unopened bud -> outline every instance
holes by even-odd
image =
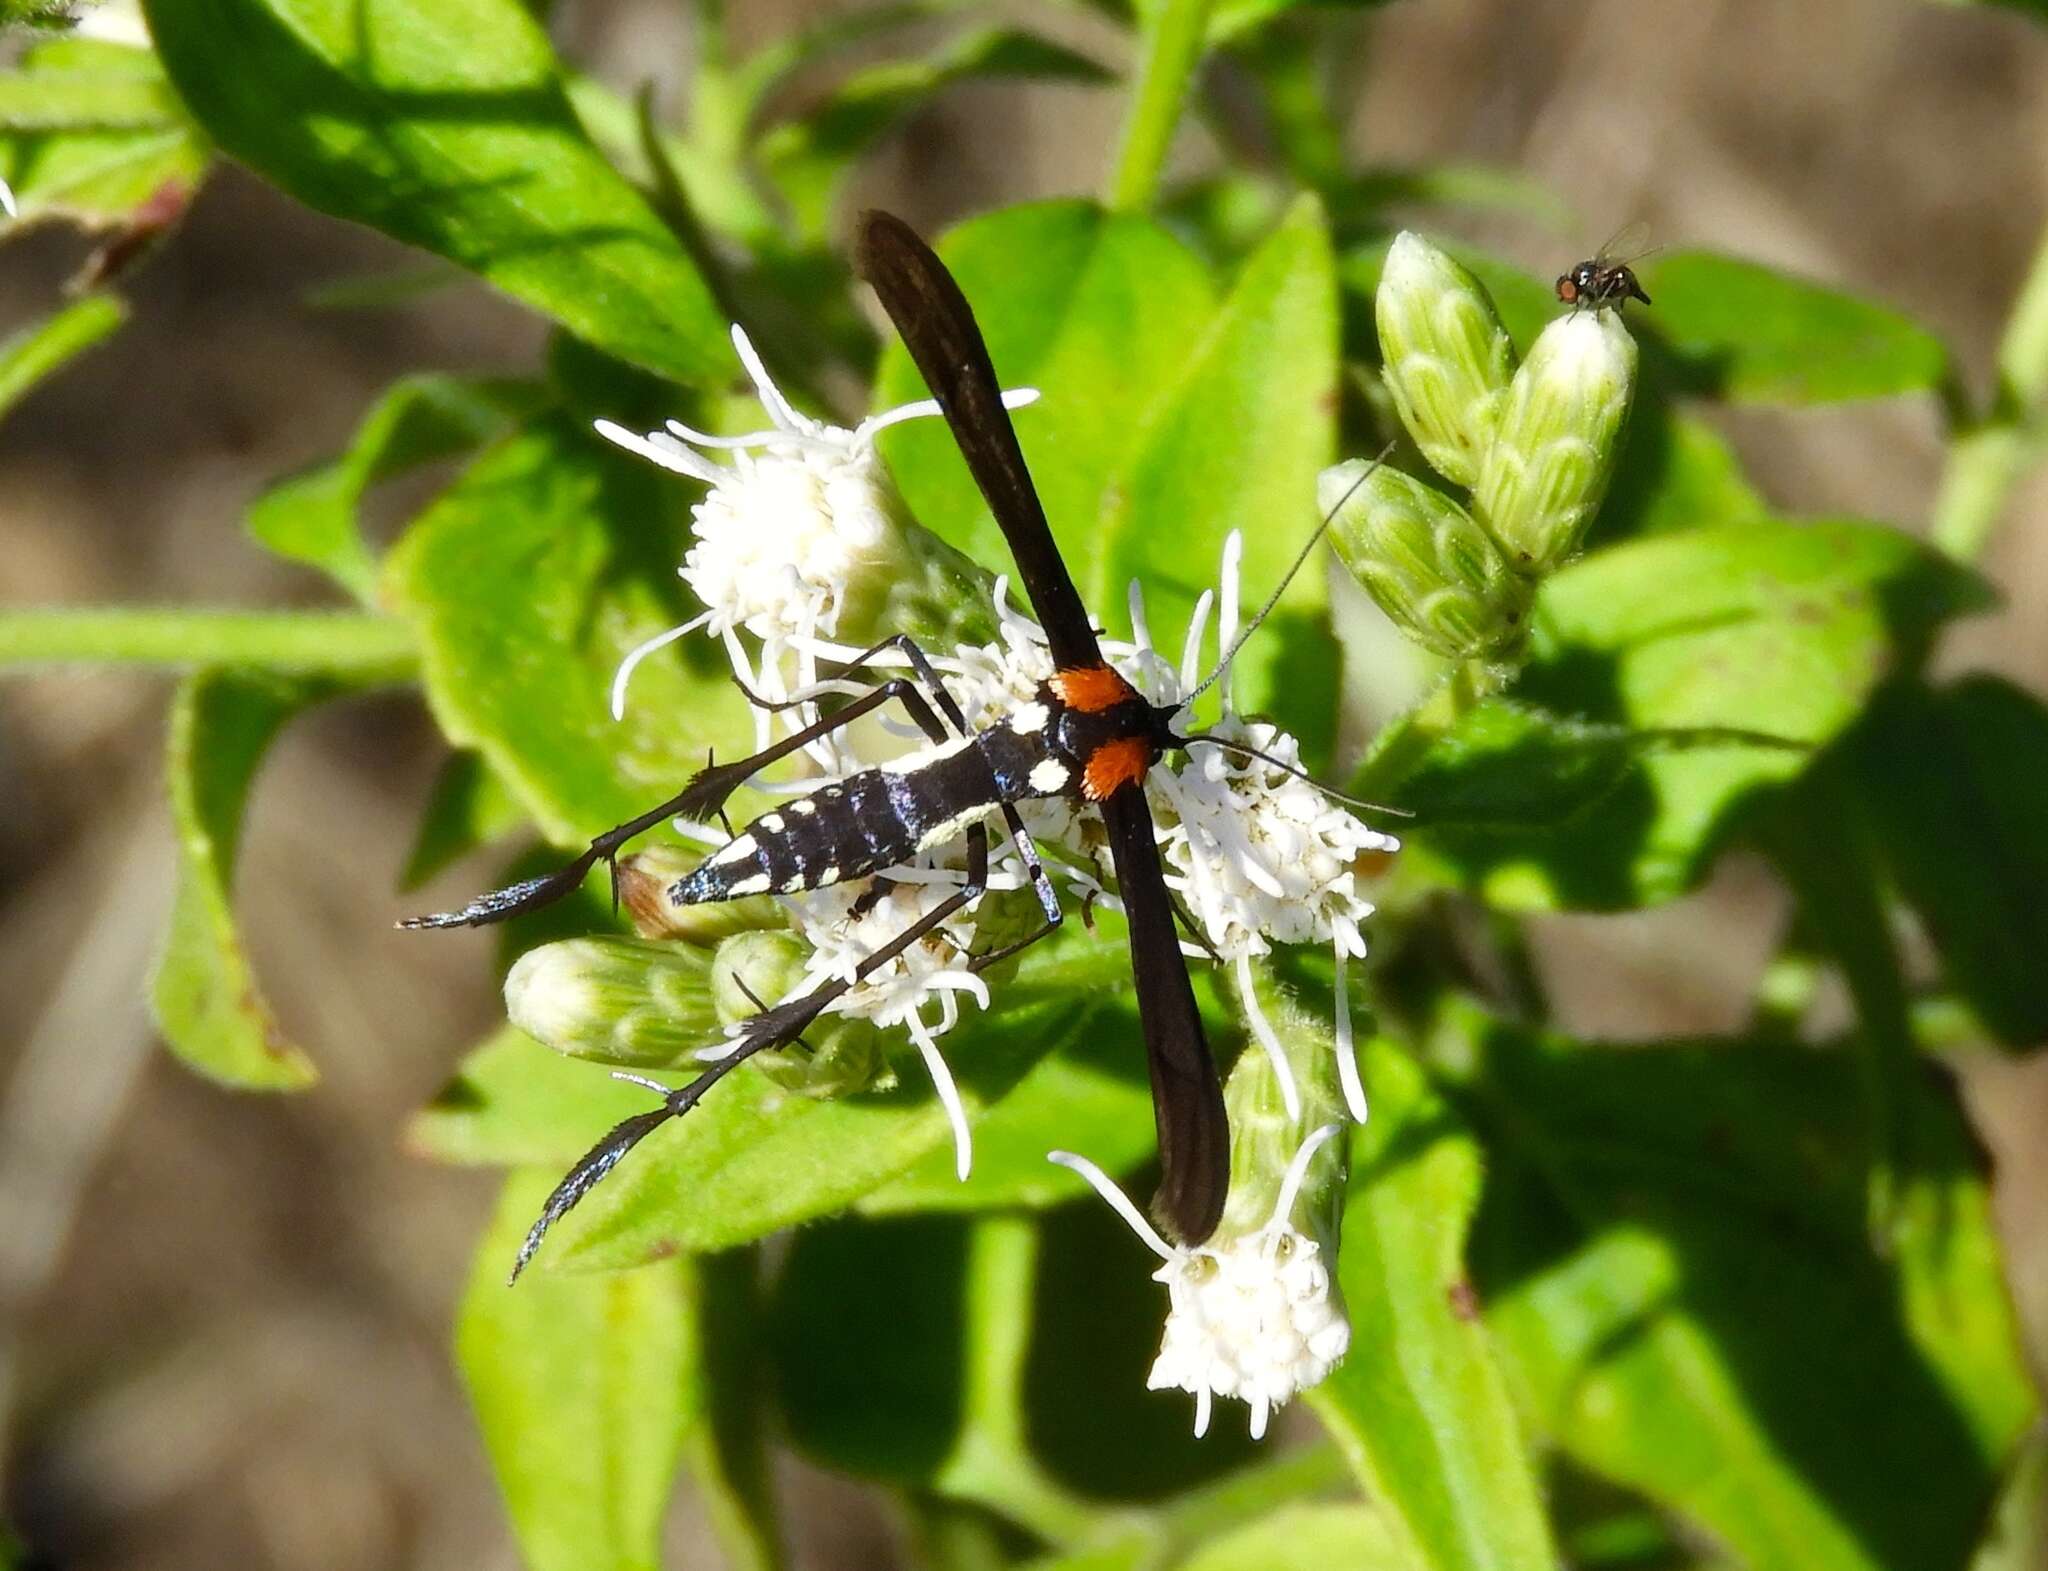
[[[1617,311],[1594,310],[1561,316],[1544,329],[1512,384],[1497,434],[1473,491],[1473,513],[1503,548],[1516,571],[1540,578],[1576,552],[1606,492],[1618,459],[1621,432],[1632,400],[1638,352]]]
[[[572,1056],[637,1068],[675,1066],[716,1037],[718,1021],[713,1007],[709,959],[701,952],[677,945],[618,937],[589,937],[554,942],[524,953],[513,965],[504,984],[507,1009],[512,1025],[557,1051]]]
[[[1458,485],[1473,485],[1496,430],[1513,371],[1513,346],[1487,290],[1467,269],[1415,233],[1397,234],[1387,255],[1374,304],[1385,380],[1403,422],[1430,466]]]
[[[702,860],[704,852],[673,845],[658,844],[619,860],[617,878],[620,900],[641,937],[677,939],[708,948],[739,932],[786,927],[788,915],[772,897],[763,895],[703,904],[677,904],[668,897],[668,889]]]
[[[1429,485],[1383,464],[1352,459],[1323,471],[1318,486],[1321,508],[1332,513],[1330,536],[1339,559],[1396,626],[1424,648],[1453,660],[1495,656],[1513,647],[1525,634],[1532,584],[1512,571],[1502,550],[1455,500]]]
[[[810,1097],[828,1099],[877,1086],[887,1070],[880,1035],[870,1021],[825,1013],[804,1030],[801,1040],[756,1054],[751,1060],[778,1086]],[[783,1000],[805,984],[808,949],[795,934],[784,932],[757,931],[737,934],[719,945],[712,963],[712,991],[720,1023],[734,1026]]]

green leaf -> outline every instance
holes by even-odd
[[[1109,80],[1109,73],[1088,57],[1034,34],[998,26],[962,32],[925,58],[892,61],[858,70],[838,84],[822,102],[807,106],[801,117],[775,126],[759,139],[757,157],[788,203],[802,235],[821,239],[856,160],[943,89],[964,81],[1019,78],[1093,83]]]
[[[475,753],[452,753],[438,774],[399,882],[401,890],[414,890],[452,862],[483,846],[512,832],[525,822],[525,816],[513,794]]]
[[[303,203],[447,257],[618,357],[683,381],[725,376],[732,368],[723,319],[704,280],[674,236],[590,142],[569,103],[553,51],[537,19],[514,0],[148,0],[144,10],[165,67],[187,106],[222,147]]]
[[[785,1420],[796,1444],[838,1470],[921,1488],[944,1498],[980,1504],[1048,1542],[1069,1542],[1089,1523],[1089,1509],[1042,1472],[1027,1443],[1020,1376],[1035,1333],[1031,1294],[1042,1275],[1038,1226],[1025,1218],[995,1215],[976,1222],[948,1219],[837,1222],[799,1234],[776,1290],[772,1332]]]
[[[554,1182],[547,1172],[521,1172],[507,1179],[493,1220],[484,1234],[456,1325],[456,1357],[527,1565],[534,1571],[653,1571],[660,1563],[660,1533],[686,1430],[704,1421],[697,1281],[690,1262],[664,1261],[630,1273],[505,1283],[506,1264]]]
[[[1044,397],[1014,416],[1022,446],[1064,557],[1084,595],[1099,581],[1108,543],[1100,520],[1112,481],[1129,460],[1133,432],[1177,384],[1187,365],[1189,343],[1214,313],[1214,291],[1204,267],[1185,247],[1151,222],[1072,201],[1010,208],[969,222],[948,233],[938,248],[974,308],[1005,387],[1038,387]],[[881,444],[900,489],[920,522],[981,562],[1014,576],[1007,549],[946,431],[936,422],[919,420],[885,432]],[[884,348],[874,404],[879,408],[928,396],[902,345],[892,342]],[[1113,622],[1124,592],[1119,584],[1116,605],[1092,607]]]
[[[1696,418],[1674,411],[1662,395],[1638,396],[1629,418],[1617,472],[1588,537],[1591,546],[1635,537],[1759,520],[1768,516],[1768,505],[1750,484],[1733,449],[1717,431]]]
[[[172,706],[167,771],[179,846],[178,882],[166,943],[151,980],[151,1000],[156,1021],[170,1048],[195,1070],[228,1084],[253,1089],[298,1090],[318,1078],[311,1061],[285,1034],[256,985],[233,919],[231,887],[245,798],[268,746],[288,718],[337,691],[325,681],[254,672],[205,671],[182,683]]]
[[[2048,800],[2041,788],[2048,775],[2048,709],[2020,687],[1984,674],[1936,690],[1904,685],[1886,694],[1858,733],[1856,766],[1861,791],[1873,815],[1874,838],[1902,894],[1922,916],[1952,986],[2008,1047],[2033,1047],[2048,1038],[2048,994],[2039,981],[2042,957],[2048,953]]]
[[[1407,1571],[1415,1563],[1399,1544],[1380,1513],[1364,1505],[1298,1503],[1285,1506],[1260,1521],[1211,1540],[1179,1565],[1178,1571],[1327,1571],[1338,1566],[1350,1571]]]
[[[1486,1327],[1473,1308],[1464,1262],[1465,1236],[1481,1197],[1481,1153],[1463,1122],[1429,1086],[1416,1064],[1383,1037],[1365,1044],[1363,1067],[1373,1100],[1373,1118],[1355,1132],[1337,1275],[1352,1321],[1352,1344],[1345,1360],[1308,1398],[1415,1564],[1437,1571],[1509,1571],[1557,1566],[1536,1480]]]
[[[37,45],[13,71],[0,73],[0,173],[13,192],[21,223],[61,218],[98,228],[134,223],[151,200],[195,188],[207,167],[208,149],[149,50],[105,41],[69,37]]]
[[[528,384],[502,379],[479,379],[432,374],[406,377],[389,388],[359,426],[347,452],[339,459],[278,483],[251,507],[245,524],[253,538],[277,554],[320,568],[366,605],[375,603],[376,567],[360,530],[359,505],[373,485],[418,466],[464,453],[491,439],[538,402],[538,391]]]
[[[1177,652],[1197,595],[1215,585],[1223,546],[1231,530],[1244,531],[1243,583],[1247,614],[1278,586],[1316,527],[1316,477],[1332,455],[1338,371],[1336,293],[1327,233],[1318,204],[1303,197],[1245,265],[1205,334],[1187,341],[1183,376],[1166,401],[1152,409],[1105,499],[1101,526],[1108,548],[1079,584],[1100,615],[1120,602],[1131,579],[1144,583],[1151,633],[1162,651]],[[1315,754],[1327,746],[1335,731],[1337,652],[1326,623],[1326,575],[1310,569],[1295,576],[1277,614],[1234,666],[1233,685],[1248,709],[1277,711]]]
[[[617,452],[566,417],[550,417],[486,453],[416,521],[387,562],[387,590],[417,626],[427,698],[451,743],[476,750],[553,841],[575,845],[673,795],[715,747],[728,754],[752,729],[746,706],[726,675],[724,656],[704,641],[691,640],[639,668],[624,723],[611,719],[608,691],[618,662],[631,648],[693,612],[675,578],[691,489],[649,465]]]
[[[1127,1007],[1110,1006],[1095,1014],[1089,1033],[1035,1065],[974,1130],[974,1171],[964,1183],[957,1176],[950,1146],[934,1149],[895,1178],[861,1198],[858,1209],[870,1216],[933,1210],[986,1210],[1007,1207],[1041,1209],[1078,1199],[1092,1192],[1078,1175],[1047,1160],[1046,1152],[1063,1146],[1083,1151],[1113,1176],[1128,1173],[1150,1156],[1155,1146],[1149,1088],[1140,1054],[1132,1050],[1140,1039],[1134,1013]]]
[[[952,1146],[951,1126],[916,1055],[904,1051],[896,1059],[899,1082],[895,1089],[818,1102],[780,1091],[764,1074],[735,1073],[686,1118],[669,1121],[653,1133],[555,1229],[540,1264],[575,1270],[628,1265],[672,1251],[725,1248],[842,1209],[937,1148]],[[1121,954],[1091,955],[1107,946],[1090,945],[1078,954],[1080,994],[963,1022],[942,1044],[971,1123],[978,1122],[1041,1058],[1093,1027],[1085,995],[1111,960],[1128,967]]]
[[[73,358],[111,335],[126,320],[126,305],[117,295],[90,293],[48,317],[9,336],[0,346],[0,416],[8,411],[45,378],[61,368]]]
[[[1985,603],[1982,582],[1894,530],[1850,521],[1773,521],[1658,536],[1594,553],[1547,581],[1533,615],[1532,659],[1514,692],[1517,699],[1583,724],[1684,742],[1643,753],[1601,800],[1600,810],[1545,829],[1425,828],[1410,839],[1409,855],[1507,908],[1620,909],[1675,897],[1702,878],[1742,808],[1759,790],[1799,772],[1808,750],[1841,733],[1891,665],[1911,658],[1940,620]],[[1374,780],[1373,789],[1411,807],[1426,803],[1395,781]],[[1558,750],[1538,731],[1534,740],[1546,753]],[[1461,742],[1440,743],[1455,758]]]
[[[1516,830],[1542,829],[1564,824],[1593,808],[1626,780],[1639,760],[1656,750],[1687,745],[1726,746],[1743,740],[1740,731],[1643,732],[1571,719],[1508,700],[1492,700],[1467,713],[1401,781],[1400,796],[1420,826],[1480,826]]]
[[[625,1118],[649,1110],[649,1094],[643,1089],[611,1079],[608,1067],[559,1055],[507,1025],[472,1050],[430,1104],[414,1115],[405,1135],[408,1148],[443,1162],[458,1165],[547,1167],[565,1171],[606,1131]]]
[[[1735,1042],[1597,1047],[1525,1033],[1462,1011],[1444,1022],[1443,1041],[1488,1139],[1491,1178],[1472,1253],[1493,1325],[1544,1428],[1578,1461],[1688,1515],[1757,1570],[1846,1571],[1962,1565],[1995,1492],[2000,1462],[2034,1411],[1991,1224],[1982,1165],[1949,1085],[1931,1075],[1917,1082],[1908,1112],[1924,1162],[1910,1177],[1890,1259],[1870,1247],[1855,1065],[1847,1053]]]
[[[1879,397],[1935,388],[1948,372],[1948,354],[1939,339],[1903,315],[1857,297],[1750,262],[1702,251],[1661,254],[1637,270],[1655,303],[1644,316],[1687,390],[1743,402],[1806,404]]]

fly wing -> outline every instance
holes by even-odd
[[[1229,1182],[1229,1132],[1220,1081],[1203,1030],[1179,942],[1144,791],[1134,783],[1112,793],[1101,805],[1128,922],[1130,951],[1148,1060],[1163,1177],[1150,1209],[1169,1236],[1190,1247],[1207,1240],[1221,1219]]]
[[[1085,607],[1060,555],[1027,468],[983,337],[962,291],[941,261],[903,220],[877,210],[862,218],[857,249],[858,272],[875,290],[942,411],[957,444],[1001,528],[1050,647],[1056,668],[1093,667],[1102,659]]]

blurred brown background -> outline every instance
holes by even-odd
[[[432,730],[410,702],[361,702],[293,728],[261,781],[245,838],[241,908],[265,987],[326,1078],[301,1099],[231,1096],[189,1077],[156,1053],[140,989],[168,900],[169,840],[157,764],[167,684],[138,674],[62,673],[0,685],[0,1393],[7,1511],[58,1564],[95,1567],[510,1568],[517,1564],[445,1350],[448,1322],[494,1182],[407,1159],[398,1130],[496,1014],[483,939],[396,935],[393,881],[438,754]],[[1352,147],[1373,163],[1477,158],[1520,169],[1562,194],[1577,216],[1565,233],[1450,215],[1429,220],[1553,272],[1635,217],[1663,241],[1743,252],[1898,303],[1947,336],[1982,389],[2000,323],[2048,212],[2048,32],[2014,13],[1882,0],[1542,0],[1405,0],[1372,24]],[[112,342],[41,389],[0,429],[0,596],[7,602],[321,603],[321,585],[244,542],[239,513],[267,480],[337,449],[374,393],[408,368],[529,368],[542,330],[516,308],[473,289],[380,313],[322,313],[304,301],[309,286],[404,263],[377,237],[313,217],[230,169],[132,286],[136,320]],[[1702,895],[1642,918],[1546,922],[1541,951],[1575,1025],[1615,1035],[1730,1025],[1741,1018],[1780,911],[1764,879],[1737,861]],[[882,154],[862,190],[930,223],[1019,198],[1093,190],[1118,119],[1112,94],[1069,87],[959,90]],[[1866,513],[1919,527],[1941,458],[1934,410],[1918,401],[1806,413],[1751,412],[1725,422],[1770,498],[1788,511]],[[1999,1158],[2001,1212],[2037,1353],[2048,1346],[2048,1254],[2041,1242],[2047,1061],[1975,1065],[1971,1102]],[[1956,636],[1947,657],[2048,690],[2048,482],[2023,488],[1986,564],[2010,603]],[[678,79],[690,38],[679,0],[562,0],[557,31],[567,51],[618,85]],[[903,1552],[887,1518],[865,1494],[808,1474],[797,1480],[799,1563],[816,1568],[891,1566]],[[85,248],[77,238],[39,231],[0,251],[0,330],[46,312]],[[1113,58],[1114,39],[1085,14],[1020,12]],[[741,38],[780,32],[803,0],[733,7]],[[677,1565],[714,1565],[686,1500],[676,1512]],[[483,872],[471,865],[436,887],[467,890]]]

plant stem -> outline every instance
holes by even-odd
[[[1458,665],[1421,704],[1388,726],[1346,789],[1371,801],[1398,786],[1438,741],[1447,735],[1472,708],[1504,685],[1508,672],[1484,661],[1471,660]]]
[[[2011,492],[2044,451],[2042,398],[2048,393],[2048,229],[2042,239],[2008,320],[1998,352],[1998,385],[1990,408],[1983,416],[1958,421],[1934,510],[1931,537],[1936,545],[1960,561],[1977,559],[2002,515]]]
[[[1136,84],[1115,165],[1105,196],[1108,205],[1119,211],[1141,211],[1152,204],[1195,72],[1203,53],[1212,0],[1159,0],[1143,29]]]
[[[1074,1542],[1095,1522],[1095,1510],[1043,1472],[1029,1446],[1022,1390],[1030,1333],[1029,1306],[1037,1267],[1038,1237],[1035,1223],[1023,1216],[996,1214],[977,1220],[970,1236],[967,1278],[964,1420],[954,1452],[933,1476],[933,1486],[942,1495],[983,1505],[1056,1546]]]
[[[165,607],[141,608],[32,609],[0,612],[0,671],[46,665],[137,664],[182,669],[214,665],[256,667],[278,671],[331,674],[366,683],[409,681],[417,660],[408,628],[396,619],[350,612],[273,612]]]

